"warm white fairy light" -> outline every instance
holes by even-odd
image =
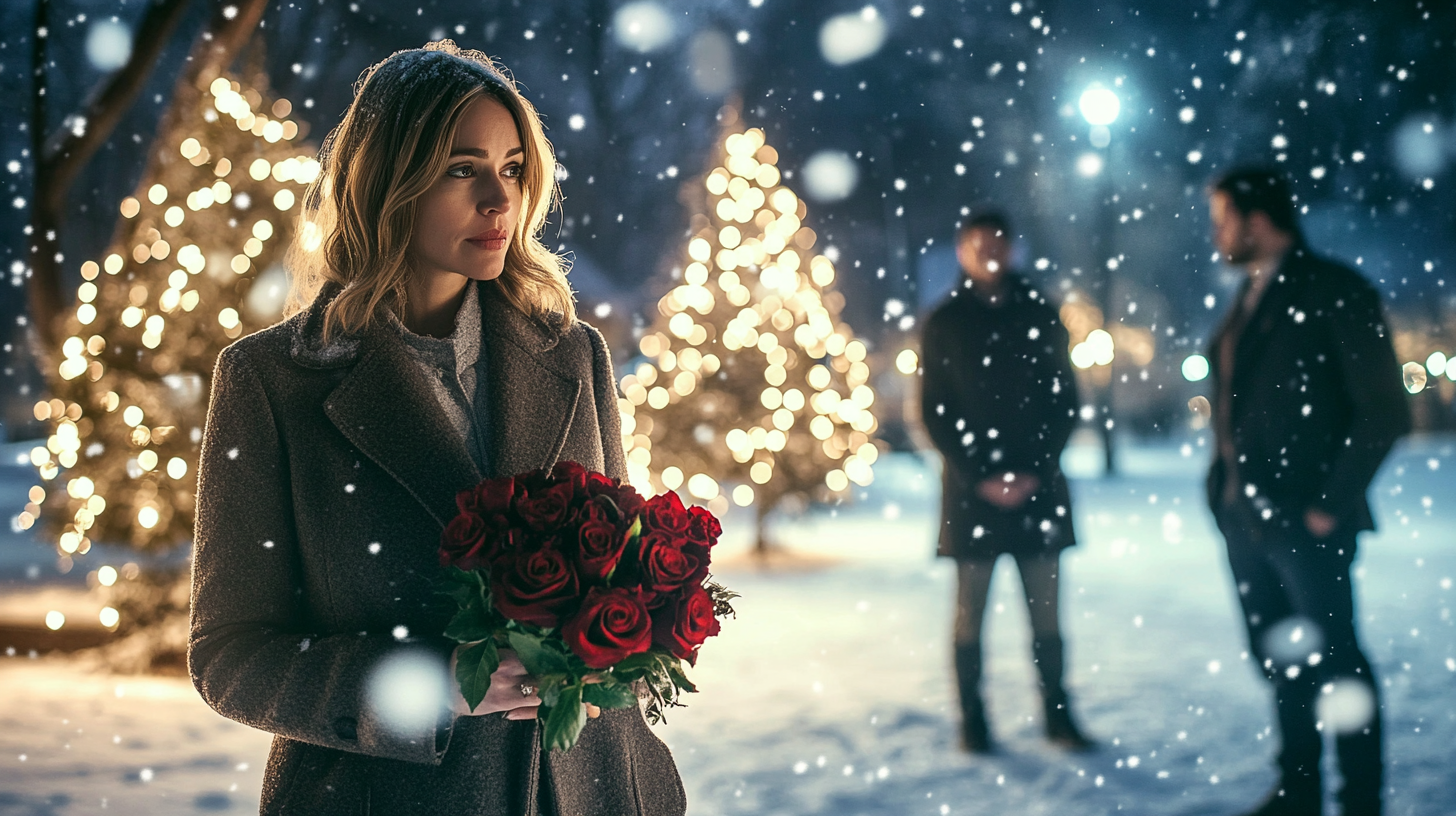
[[[175,139],[171,162],[161,164],[157,177],[118,204],[127,238],[102,260],[82,263],[75,314],[61,349],[52,385],[58,396],[34,404],[35,419],[51,423],[52,433],[29,457],[43,483],[64,480],[60,486],[33,486],[14,524],[28,530],[42,518],[42,505],[60,527],[51,531],[65,569],[70,557],[90,551],[92,533],[109,507],[105,492],[114,491],[122,514],[111,523],[111,537],[143,545],[160,535],[168,544],[190,533],[199,416],[181,415],[173,403],[185,392],[191,405],[206,405],[206,381],[195,387],[187,384],[201,376],[180,368],[180,361],[198,357],[196,340],[204,340],[203,350],[217,347],[261,323],[223,302],[212,306],[217,322],[211,330],[196,325],[205,312],[178,324],[218,290],[220,271],[232,277],[248,274],[287,238],[303,186],[317,178],[321,168],[308,147],[289,144],[301,134],[288,100],[266,102],[260,93],[224,76],[208,87],[193,124],[159,138]],[[96,574],[103,587],[115,582],[117,570],[105,566]],[[102,625],[115,626],[119,616],[102,612]],[[220,113],[237,128],[217,131]],[[112,360],[127,359],[126,368],[111,371]],[[260,141],[239,140],[237,131],[249,132]],[[232,247],[218,246],[219,239],[243,241]],[[312,248],[322,243],[315,225]],[[225,213],[214,207],[236,204]],[[194,235],[206,248],[186,239]]]
[[[781,185],[777,152],[765,143],[763,131],[756,128],[728,134],[721,142],[723,161],[702,180],[708,195],[708,216],[697,216],[679,281],[657,304],[663,320],[639,340],[639,350],[647,360],[622,379],[623,436],[632,482],[647,491],[683,487],[697,499],[744,506],[803,488],[805,463],[816,461],[822,487],[833,493],[873,481],[875,415],[867,348],[836,320],[838,294],[825,291],[837,278],[832,260],[813,251],[817,236],[802,223],[807,209],[793,190]],[[721,356],[748,356],[731,372],[758,371],[761,378],[742,416],[714,415],[708,406],[720,403],[709,382],[723,373]],[[663,422],[691,422],[684,435],[699,442],[698,452],[683,454],[680,441],[663,436]],[[745,480],[727,493],[704,473]],[[686,412],[666,413],[685,400],[699,400]],[[806,438],[810,445],[790,446],[794,437]],[[663,450],[653,450],[652,439],[660,438]],[[691,460],[695,475],[683,473]],[[792,467],[780,455],[799,463]]]

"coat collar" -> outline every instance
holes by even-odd
[[[1021,274],[1013,270],[1005,272],[1004,289],[995,303],[988,302],[979,295],[973,286],[967,286],[964,278],[952,292],[953,300],[964,304],[961,308],[991,313],[996,313],[1012,306],[1019,307],[1027,303],[1044,302],[1038,290],[1033,287],[1032,283]]]
[[[365,337],[379,330],[376,325],[359,332],[335,332],[326,343],[323,336],[324,317],[329,306],[343,289],[338,283],[328,282],[323,285],[311,304],[288,322],[292,323],[290,354],[295,362],[305,367],[319,369],[342,367],[354,364],[360,356]],[[511,305],[501,293],[498,285],[484,281],[475,287],[479,294],[480,319],[487,332],[494,332],[510,338],[515,344],[532,353],[548,351],[559,343],[563,335],[551,326],[554,321],[526,315]]]
[[[292,359],[308,368],[350,368],[324,402],[325,413],[345,437],[394,478],[431,513],[442,528],[456,515],[454,496],[482,479],[461,437],[445,415],[397,331],[381,324],[322,342],[322,317],[329,301],[340,292],[338,285],[328,284],[305,313],[295,318]],[[566,443],[585,383],[549,358],[563,337],[543,321],[524,315],[501,296],[495,286],[479,285],[483,355],[487,361],[488,442],[491,476],[511,475],[553,465]]]
[[[1288,251],[1265,288],[1253,312],[1244,323],[1236,342],[1234,357],[1234,376],[1248,369],[1251,361],[1258,358],[1267,344],[1275,321],[1288,313],[1312,276],[1311,251],[1303,242],[1297,242]],[[1241,301],[1245,297],[1252,282],[1246,279],[1236,295],[1235,304],[1229,311],[1210,345],[1211,358],[1216,368],[1221,362],[1219,348],[1222,336],[1235,328],[1233,322]]]

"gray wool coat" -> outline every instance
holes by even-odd
[[[507,721],[502,714],[450,718],[408,734],[387,729],[367,700],[367,680],[381,663],[408,651],[442,662],[454,646],[441,636],[450,615],[436,593],[440,572],[436,552],[441,531],[455,513],[454,495],[483,478],[396,332],[384,326],[322,342],[322,310],[339,289],[330,285],[304,313],[229,345],[218,358],[199,469],[189,666],[195,686],[207,703],[224,716],[275,734],[262,792],[262,814],[431,814],[653,814],[683,814],[686,800],[673,759],[636,708],[607,711],[587,724],[576,747],[543,755],[537,721]],[[488,382],[490,476],[511,475],[570,459],[614,478],[626,475],[615,386],[606,345],[596,330],[581,322],[560,333],[510,307],[492,284],[479,285]]]

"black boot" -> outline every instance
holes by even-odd
[[[980,684],[982,656],[979,642],[955,645],[955,662],[962,713],[961,742],[963,749],[971,753],[984,754],[993,753],[984,707],[979,688]]]
[[[1319,776],[1305,776],[1281,779],[1266,796],[1263,801],[1252,810],[1246,812],[1245,816],[1322,816],[1322,790]]]
[[[1071,715],[1069,698],[1063,684],[1063,643],[1059,637],[1042,637],[1033,640],[1033,653],[1040,679],[1043,698],[1046,734],[1049,740],[1057,746],[1073,751],[1087,751],[1095,748],[1096,744],[1081,733]]]

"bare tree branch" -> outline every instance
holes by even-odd
[[[80,115],[82,124],[79,129],[64,125],[47,139],[40,164],[45,167],[48,177],[46,187],[38,191],[46,205],[55,213],[64,206],[65,194],[75,176],[106,140],[144,87],[148,75],[185,14],[189,0],[159,0],[150,5],[132,40],[134,47],[126,65],[98,87]]]
[[[48,99],[46,77],[46,32],[50,16],[50,0],[37,0],[36,39],[33,60],[32,154],[35,165],[35,199],[31,211],[31,277],[28,285],[29,307],[36,334],[37,360],[48,377],[54,368],[50,363],[63,338],[65,310],[69,303],[62,293],[63,277],[58,258],[59,232],[64,222],[66,198],[71,182],[109,136],[144,86],[146,79],[185,12],[188,0],[156,0],[149,6],[133,40],[137,44],[125,66],[109,78],[83,110],[84,126],[78,129],[65,129],[47,140]],[[259,24],[268,0],[214,0],[211,20],[191,50],[186,67],[178,79],[169,108],[156,132],[166,133],[177,116],[211,80],[229,66]],[[148,168],[157,164],[159,147],[153,149]]]

